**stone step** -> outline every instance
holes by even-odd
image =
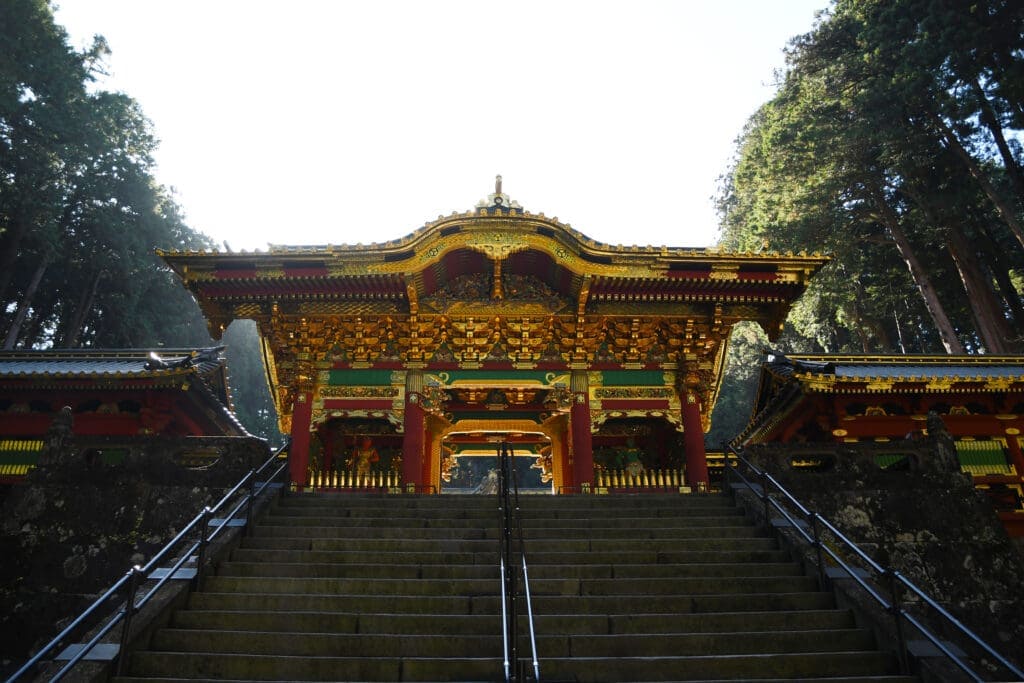
[[[345,612],[363,612],[417,614],[473,614],[492,615],[500,614],[500,601],[498,595],[470,596],[463,595],[439,596],[389,595],[368,597],[356,595],[264,594],[218,593],[208,589],[189,595],[188,609],[203,610],[266,610],[270,611],[319,610],[326,613]],[[835,607],[833,594],[824,592],[743,594],[692,596],[659,596],[648,598],[633,596],[533,596],[534,614],[593,614],[616,615],[643,614],[707,614],[719,612],[742,612],[828,610]]]
[[[421,527],[413,528],[391,527],[277,525],[274,518],[255,527],[253,536],[261,537],[336,539],[391,538],[406,539],[413,536],[419,539],[474,540],[484,539],[496,541],[502,536],[499,527]],[[529,544],[540,541],[578,539],[588,536],[594,540],[703,539],[710,536],[718,539],[749,538],[763,537],[763,533],[747,525],[720,527],[682,526],[646,528],[537,528],[524,531],[524,540]]]
[[[171,618],[171,627],[182,629],[213,629],[237,631],[271,631],[300,633],[425,634],[435,633],[480,635],[494,628],[496,616],[492,614],[423,615],[353,612],[291,611],[180,610]],[[841,610],[807,610],[801,611],[741,612],[710,614],[542,614],[535,617],[536,631],[543,634],[591,634],[724,633],[746,629],[754,631],[805,631],[813,629],[832,630],[850,629],[855,625],[851,613]]]
[[[804,683],[919,683],[917,678],[909,676],[883,675],[876,676],[870,676],[814,677],[805,677],[798,679]],[[208,678],[154,677],[145,677],[121,676],[110,679],[113,683],[248,683],[249,679],[242,680],[236,679]],[[795,683],[793,678],[773,678],[769,679],[757,678],[745,678],[744,683]],[[690,681],[687,683],[721,683],[722,679],[706,679],[701,681]]]
[[[204,589],[216,592],[233,592],[254,594],[289,593],[324,595],[362,595],[369,600],[378,595],[490,595],[497,591],[498,579],[457,579],[451,578],[394,580],[386,578],[323,578],[215,576],[206,577]],[[707,577],[651,578],[640,580],[556,578],[530,580],[530,588],[533,595],[597,596],[610,595],[647,596],[810,592],[816,590],[816,579],[804,576],[757,576],[735,581]]]
[[[874,637],[870,632],[860,629],[838,630],[778,631],[761,632],[744,630],[732,633],[681,633],[585,635],[570,637],[568,646],[571,657],[663,657],[717,655],[747,655],[863,651],[875,647]],[[538,639],[538,656],[545,660],[560,657],[561,640],[541,635]]]
[[[124,683],[146,680],[466,681],[503,679],[496,497],[301,494],[277,501],[195,594],[149,639],[148,650],[133,653]],[[759,533],[729,498],[714,496],[525,496],[521,499],[542,678],[553,681],[816,680],[839,682],[898,681],[895,658],[878,652],[872,634],[858,627],[850,611],[836,608],[833,595],[822,591],[775,539]],[[520,628],[525,632],[525,605],[519,600]]]
[[[665,553],[699,551],[769,551],[778,549],[777,541],[771,537],[667,539],[591,539],[585,536],[580,538],[557,540],[529,539],[526,544],[528,553],[567,552],[638,552]],[[242,547],[282,550],[395,552],[456,552],[497,553],[498,541],[493,539],[444,539],[400,538],[389,539],[373,538],[355,539],[252,536],[243,540]]]
[[[482,579],[499,578],[499,568],[492,564],[430,564],[397,562],[381,564],[331,563],[223,562],[216,571],[219,576],[325,578],[364,577],[400,579],[462,579],[467,578]],[[802,567],[797,563],[748,563],[680,564],[530,564],[529,571],[531,579],[566,578],[614,578],[625,579],[690,577],[803,576]]]
[[[522,519],[524,530],[531,533],[535,530],[566,528],[601,529],[676,528],[740,526],[749,526],[747,519],[739,514],[692,514],[657,517],[623,516],[592,518],[576,516],[555,518],[539,515]],[[496,514],[489,517],[468,518],[463,517],[425,518],[421,515],[411,516],[376,516],[370,517],[299,514],[278,510],[265,518],[262,523],[278,526],[365,527],[377,528],[392,527],[404,529],[440,528],[444,529],[497,527],[501,518]]]
[[[307,633],[163,628],[154,635],[150,647],[157,651],[204,653],[241,653],[265,655],[323,657],[457,657],[470,652],[478,656],[497,658],[502,656],[500,621],[495,618],[483,634],[453,634]],[[537,635],[538,657],[544,660],[563,657],[650,657],[860,651],[875,647],[870,632],[858,629],[830,630],[693,634],[689,633],[625,634]]]
[[[832,680],[836,677],[865,676],[890,676],[897,673],[898,663],[893,655],[874,651],[856,652],[782,653],[726,656],[716,655],[646,658],[642,657],[579,657],[546,659],[541,676],[548,680],[568,680],[592,683],[631,681],[635,683],[661,681],[725,680],[750,681],[767,677],[791,680],[812,680],[818,678]]]
[[[672,564],[680,567],[690,564],[786,563],[791,556],[784,550],[768,550],[756,551],[742,550],[659,552],[655,551],[631,553],[615,552],[536,552],[531,548],[528,557],[529,568],[551,565],[616,564]],[[448,564],[476,564],[492,566],[496,561],[496,551],[492,548],[486,552],[375,552],[344,550],[339,551],[275,550],[241,547],[232,551],[231,560],[238,562],[258,562],[352,564],[384,563],[389,564],[426,564],[436,562]]]
[[[446,681],[495,680],[502,677],[500,660],[492,657],[458,658],[287,656],[229,653],[192,653],[143,651],[132,655],[132,675],[225,680],[394,681]],[[843,676],[881,676],[895,673],[896,663],[894,656],[871,651],[721,656],[623,657],[590,657],[548,658],[543,661],[542,677],[548,680],[617,681],[751,680],[768,676],[802,680]]]
[[[497,660],[502,657],[501,619],[493,619],[484,634],[397,634],[256,632],[252,631],[161,629],[154,636],[150,647],[156,651],[200,653],[224,653],[313,657],[361,657],[368,658],[437,657],[456,658],[468,653]],[[563,637],[546,644],[552,656],[570,656],[568,639]]]
[[[299,495],[282,496],[274,505],[282,507],[320,507],[405,509],[409,508],[430,509],[483,509],[496,507],[498,495],[465,496],[461,495],[360,495],[325,493],[306,493]],[[717,494],[711,495],[691,495],[646,493],[633,495],[563,496],[526,494],[519,497],[519,505],[523,510],[554,508],[561,510],[582,509],[673,507],[735,507],[732,497]]]

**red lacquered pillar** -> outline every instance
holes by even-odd
[[[684,430],[684,438],[686,469],[686,484],[697,489],[706,489],[708,484],[708,472],[700,405],[699,399],[694,393],[686,393],[683,398],[682,413],[682,419]]]
[[[312,411],[312,391],[301,391],[296,394],[295,401],[293,405],[291,427],[291,441],[289,449],[289,465],[291,480],[295,486],[296,490],[302,490],[308,483],[309,450],[311,435],[310,431]]]

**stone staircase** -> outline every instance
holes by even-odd
[[[502,679],[496,496],[404,496],[372,497],[308,494],[281,498],[241,544],[145,648],[132,653],[127,675],[117,681],[275,680],[358,681],[490,681]],[[524,496],[522,505],[543,681],[791,680],[898,681],[896,657],[879,651],[870,632],[857,627],[850,613],[839,608],[772,539],[759,533],[725,496]],[[528,639],[522,638],[520,653],[529,655]]]

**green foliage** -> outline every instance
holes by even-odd
[[[186,226],[172,197],[153,180],[152,154],[157,144],[150,125],[136,102],[125,94],[97,91],[90,86],[107,48],[101,37],[83,54],[69,48],[65,32],[54,24],[51,7],[41,0],[14,0],[0,4],[0,37],[6,47],[0,59],[0,283],[5,347],[94,346],[119,347],[200,345],[211,342],[196,303],[155,255],[155,249],[192,249],[210,247],[210,240]]]
[[[791,40],[778,93],[752,116],[738,140],[736,154],[718,192],[722,248],[737,251],[820,251],[834,256],[793,307],[777,349],[790,352],[870,353],[1017,352],[1024,335],[1024,307],[1020,296],[1024,257],[1021,211],[1024,206],[1020,140],[1024,122],[1024,3],[1000,0],[835,0],[811,32]],[[748,330],[736,327],[709,442],[733,436],[744,425],[761,357]]]
[[[260,336],[255,322],[250,320],[235,320],[229,325],[222,338],[229,370],[229,385],[238,418],[250,433],[263,437],[273,445],[283,444],[283,438],[279,431],[276,409],[272,398],[260,349]]]
[[[157,249],[174,251],[212,248],[212,240],[188,227],[170,191],[154,182],[152,156],[157,144],[151,125],[136,102],[126,95],[98,90],[92,84],[108,46],[100,37],[82,54],[68,47],[66,32],[54,23],[51,7],[45,0],[5,0],[0,6],[0,181],[0,328],[5,348],[202,346],[212,344],[204,319],[194,299],[155,253]],[[241,420],[252,432],[279,442],[274,410],[265,382],[254,326],[233,326],[227,338],[234,402]]]
[[[730,440],[743,429],[751,417],[751,408],[756,390],[763,353],[769,344],[766,334],[755,322],[739,322],[732,330],[726,355],[724,374],[718,400],[712,413],[711,428],[704,439],[708,449],[718,449],[722,442]]]
[[[1017,232],[1024,192],[1016,192],[1020,151],[1016,141],[1022,126],[1020,88],[1024,65],[1024,5],[996,0],[978,3],[945,0],[838,0],[811,32],[792,41],[778,94],[753,116],[738,141],[737,154],[718,194],[723,246],[732,250],[823,251],[835,257],[794,308],[789,320],[797,350],[839,352],[933,352],[943,349],[1008,353],[1020,349],[1024,314],[1013,274],[1024,267],[1024,237]]]

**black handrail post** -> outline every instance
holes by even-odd
[[[249,481],[247,497],[248,499],[247,506],[245,535],[250,537],[253,520],[253,512],[255,496],[256,478],[256,470],[251,470],[249,476]]]
[[[765,528],[769,529],[771,528],[770,507],[768,489],[769,478],[766,471],[762,471],[761,474],[762,496]]]
[[[201,514],[201,518],[199,527],[200,535],[196,564],[196,574],[194,580],[194,589],[198,590],[201,586],[202,576],[204,567],[208,541],[208,530],[212,512],[210,506],[205,506]]]
[[[830,587],[825,569],[822,548],[822,542],[820,533],[819,516],[816,512],[810,512],[809,515],[813,537],[813,545],[815,550],[820,584],[823,588]]]
[[[129,578],[122,630],[116,668],[116,675],[122,675],[127,654],[132,618],[135,612],[135,600],[142,571],[140,566],[134,565],[129,571]]]
[[[885,567],[883,576],[888,580],[891,598],[890,611],[893,616],[899,650],[898,654],[901,674],[909,674],[909,665],[907,653],[907,643],[903,628],[903,612],[901,604],[901,594],[898,572],[889,567]]]
[[[510,481],[513,475],[511,469],[511,460],[509,456],[509,450],[506,442],[501,443],[503,466],[505,473],[503,485],[503,493],[505,501],[505,528],[507,552],[506,557],[506,570],[508,574],[509,611],[510,653],[514,680],[521,681],[521,668],[518,652],[518,620],[517,597],[518,592],[516,583],[517,568],[512,562],[512,528],[513,512],[510,497]]]

